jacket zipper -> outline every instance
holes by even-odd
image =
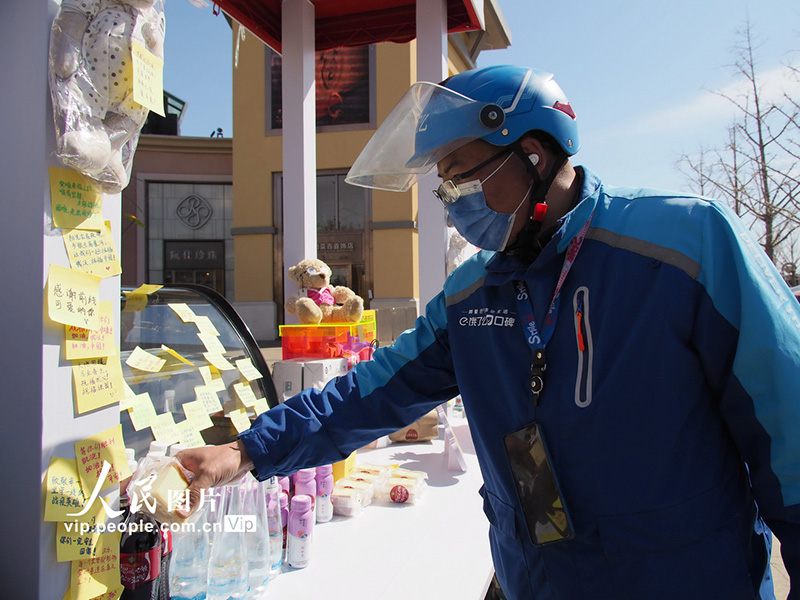
[[[578,407],[585,408],[591,404],[592,398],[593,343],[589,315],[589,291],[587,287],[583,286],[576,290],[573,298],[574,320],[578,358],[575,392],[575,402]]]

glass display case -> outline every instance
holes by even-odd
[[[172,413],[175,423],[185,420],[184,404],[198,400],[197,388],[208,387],[211,378],[221,409],[209,413],[213,426],[199,432],[207,444],[226,443],[235,439],[238,432],[228,416],[231,411],[245,408],[251,421],[256,415],[258,406],[245,406],[234,386],[240,384],[252,390],[254,398],[261,400],[260,406],[276,406],[278,401],[268,366],[256,342],[247,326],[224,297],[204,286],[186,284],[178,286],[163,286],[143,299],[131,296],[132,288],[122,288],[120,311],[120,356],[125,381],[136,395],[148,393],[157,414]],[[154,437],[150,427],[140,427],[138,431],[129,413],[120,417],[126,446],[135,449],[137,459],[144,455]],[[128,360],[137,347],[165,361],[156,372],[131,367]],[[262,376],[249,380],[236,363],[246,358]],[[217,368],[209,358],[209,354],[220,354],[232,367],[225,369]],[[238,364],[247,368],[247,361]]]

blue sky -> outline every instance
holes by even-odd
[[[663,1],[619,0],[542,3],[534,0],[498,0],[512,33],[512,46],[506,50],[483,52],[478,66],[494,64],[524,64],[553,72],[578,114],[582,147],[573,162],[587,165],[610,184],[677,189],[686,189],[686,181],[674,165],[681,153],[693,153],[700,147],[724,144],[733,113],[729,103],[712,92],[721,90],[734,96],[736,82],[732,77],[733,48],[740,39],[736,34],[749,19],[757,46],[756,63],[766,96],[778,96],[785,91],[800,99],[800,83],[787,79],[784,65],[791,61],[800,65],[800,3],[796,0],[679,0]],[[199,9],[185,0],[166,0],[165,88],[188,103],[181,129],[183,135],[207,136],[219,126],[227,137],[232,135],[231,90],[233,46],[230,29],[222,15],[214,16],[210,7]]]

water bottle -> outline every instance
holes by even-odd
[[[316,490],[315,469],[301,469],[296,474],[294,495],[307,495],[311,497],[312,501],[312,510],[315,509]]]
[[[274,577],[279,574],[283,563],[283,526],[281,518],[280,505],[280,497],[284,495],[281,490],[278,483],[277,478],[273,477],[261,483],[264,489],[267,503],[267,518],[269,533],[270,555],[270,577]]]
[[[331,494],[333,490],[334,480],[332,473],[332,465],[323,465],[316,468],[316,478],[317,498],[315,511],[317,524],[330,521],[333,516],[333,506],[331,500]]]
[[[255,528],[246,530],[245,535],[247,548],[249,583],[248,599],[254,599],[262,597],[265,592],[270,572],[270,545],[265,488],[260,485],[251,475],[246,476],[247,482],[243,487],[244,499],[244,515],[255,516]]]
[[[209,544],[209,535],[206,529],[207,521],[207,507],[203,506],[198,512],[193,523],[186,523],[187,529],[173,533],[173,547],[170,586],[170,597],[174,600],[205,600],[206,594],[207,577],[210,549]]]
[[[280,513],[282,528],[282,554],[281,561],[283,564],[286,560],[288,529],[288,518],[289,512],[288,508],[289,504],[289,495],[281,493],[279,497]]]
[[[234,531],[232,527],[224,527],[214,537],[209,563],[207,585],[207,600],[243,600],[247,595],[249,585],[248,576],[248,563],[246,543],[243,531]],[[229,525],[234,519],[243,517],[243,508],[241,495],[238,487],[232,487],[226,494],[227,498],[223,520],[223,525]]]
[[[289,513],[287,563],[294,568],[303,568],[309,565],[311,545],[315,516],[311,497],[303,494],[293,496]]]

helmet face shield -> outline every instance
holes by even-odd
[[[480,112],[485,109],[486,105],[439,85],[425,82],[414,83],[374,134],[353,165],[346,178],[347,183],[359,186],[392,191],[406,191],[421,177],[429,173],[438,162],[453,151],[469,142],[483,137],[498,127],[484,126]],[[502,124],[502,113],[496,122]]]

